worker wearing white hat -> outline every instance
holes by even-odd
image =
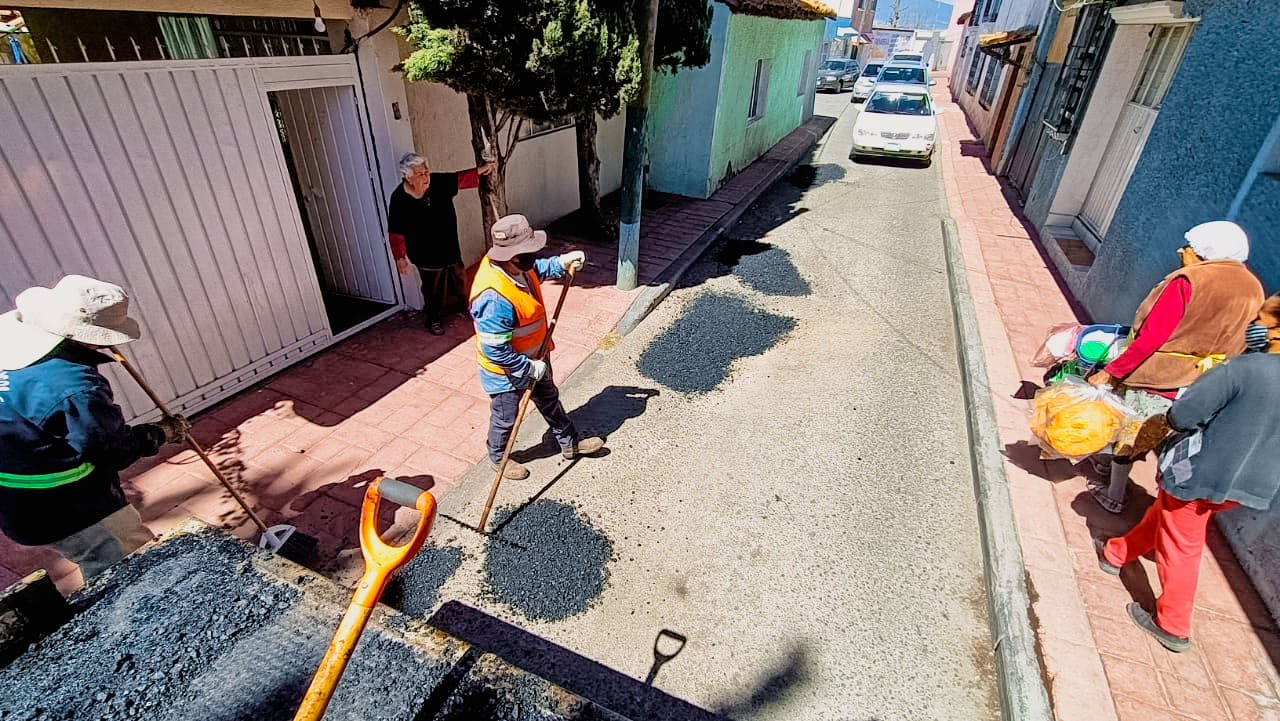
[[[86,581],[153,537],[122,493],[118,472],[142,457],[156,454],[163,443],[180,441],[190,426],[182,417],[166,417],[156,424],[127,425],[107,382],[96,366],[112,361],[97,348],[131,342],[140,336],[139,324],[128,315],[128,296],[118,285],[70,274],[51,288],[35,286],[17,295],[14,310],[0,316],[0,531],[21,545],[51,545],[79,566]]]

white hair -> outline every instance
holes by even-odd
[[[411,177],[416,167],[429,167],[427,160],[423,157],[414,153],[408,153],[401,158],[398,164],[399,172],[402,178],[407,178]]]

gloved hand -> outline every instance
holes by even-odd
[[[172,416],[165,416],[154,424],[163,431],[165,443],[174,443],[181,442],[190,431],[192,425],[183,415],[176,415]]]
[[[585,253],[582,251],[573,251],[562,255],[558,258],[563,268],[568,272],[576,272],[582,269],[585,262]]]
[[[548,368],[548,364],[544,361],[531,359],[528,372],[528,376],[535,382],[539,381],[546,375]]]

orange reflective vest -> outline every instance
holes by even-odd
[[[472,302],[485,291],[492,289],[513,305],[517,316],[517,326],[510,331],[509,338],[477,332],[477,363],[484,369],[497,374],[507,375],[508,371],[490,360],[483,351],[487,341],[492,345],[509,342],[515,351],[531,357],[535,356],[546,335],[547,327],[547,316],[537,275],[532,271],[526,273],[527,289],[520,287],[507,275],[491,263],[486,255],[479,265],[469,296]],[[548,352],[554,348],[553,343],[547,348]]]

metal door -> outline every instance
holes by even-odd
[[[1104,237],[1138,161],[1189,38],[1191,30],[1190,24],[1165,24],[1156,26],[1139,69],[1133,91],[1117,122],[1078,219],[1083,228],[1100,240]]]

